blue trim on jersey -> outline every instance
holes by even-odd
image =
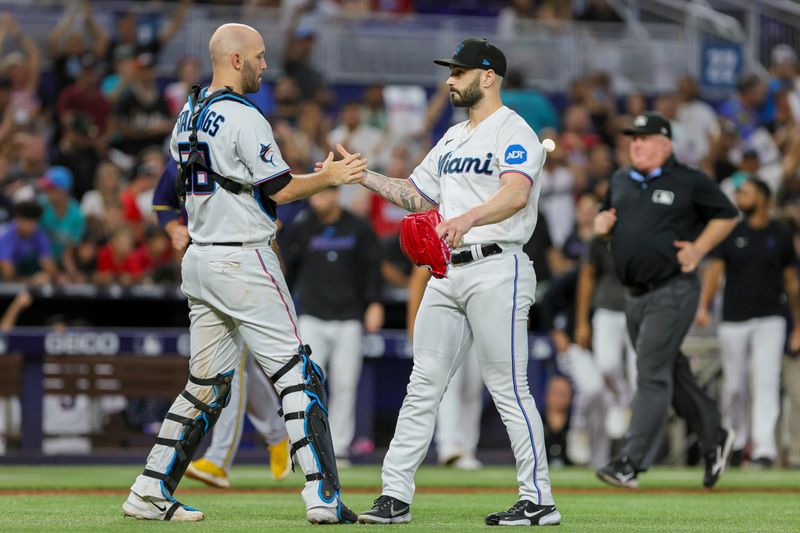
[[[291,169],[287,169],[280,171],[266,178],[260,180],[256,182],[254,182],[253,186],[257,186],[262,184],[266,182],[279,177],[283,175],[291,172]]]
[[[211,104],[224,100],[229,100],[236,101],[257,110],[261,114],[256,107],[246,100],[240,97],[230,94],[224,94],[214,98],[208,102],[204,104],[203,109],[199,115],[197,123],[198,127],[202,126],[205,115],[210,108]]]
[[[424,193],[414,182],[411,176],[407,178],[417,192],[427,200],[431,203],[437,206],[439,205],[439,203],[435,201]]]
[[[533,452],[534,457],[533,474],[533,483],[536,488],[538,497],[537,504],[541,504],[541,491],[538,485],[537,480],[538,459],[537,455],[535,442],[529,418],[521,401],[519,394],[516,375],[515,346],[515,319],[517,299],[518,265],[518,259],[516,255],[514,256],[515,268],[511,328],[511,351],[512,373],[512,379],[515,396],[526,423]]]
[[[526,173],[519,170],[505,170],[500,173],[498,177],[501,177],[506,174],[514,173],[519,174],[525,177],[533,184],[534,180],[531,176]]]

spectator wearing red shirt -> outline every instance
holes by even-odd
[[[374,232],[382,240],[388,237],[396,237],[400,231],[401,220],[409,212],[396,206],[374,193],[370,193],[368,217]],[[394,176],[408,176],[411,170],[408,151],[404,146],[398,145],[392,149],[387,167],[387,175]]]
[[[175,282],[178,276],[177,266],[170,241],[166,233],[159,226],[148,225],[144,232],[144,242],[136,249],[135,253],[142,268],[149,281],[157,283],[164,281]]]
[[[151,210],[153,192],[159,177],[163,170],[165,161],[161,149],[157,146],[152,146],[143,151],[140,158],[140,162],[135,168],[133,176],[129,184],[122,192],[120,196],[124,217],[127,221],[137,226],[150,221],[155,222],[155,216]],[[136,236],[136,241],[141,241],[143,228],[139,227]]]
[[[145,274],[140,255],[136,253],[133,230],[126,226],[121,226],[114,232],[110,241],[99,249],[97,256],[97,270],[94,281],[99,284],[106,284],[117,283],[127,286],[139,280]]]
[[[564,115],[563,126],[563,130],[559,144],[566,152],[571,163],[582,165],[586,163],[586,155],[588,150],[600,142],[600,137],[592,131],[592,123],[591,116],[588,109],[584,105],[578,104],[573,104],[567,108]]]

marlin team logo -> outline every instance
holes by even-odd
[[[260,143],[260,151],[259,156],[262,161],[270,164],[276,166],[273,160],[275,153],[271,146],[271,143],[265,145]]]
[[[456,47],[454,51],[453,56],[457,56],[461,51],[464,47],[464,43],[462,42]]]

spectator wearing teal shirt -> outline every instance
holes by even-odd
[[[548,127],[558,131],[560,124],[558,113],[548,98],[540,92],[533,89],[527,89],[523,87],[523,79],[520,72],[512,70],[507,75],[504,81],[502,93],[502,98],[505,105],[520,115],[537,134]]]
[[[57,263],[62,264],[62,259],[67,248],[79,243],[84,231],[85,220],[78,203],[70,194],[73,186],[73,177],[71,172],[68,168],[61,166],[54,166],[49,168],[44,177],[39,181],[44,193],[40,199],[40,204],[43,210],[41,225],[50,238],[53,257]]]

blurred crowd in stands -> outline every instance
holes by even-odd
[[[0,17],[0,236],[0,275],[4,281],[117,284],[178,282],[177,260],[164,234],[156,226],[151,206],[152,192],[168,160],[165,144],[191,85],[204,82],[198,57],[185,57],[176,65],[172,80],[156,77],[159,53],[183,26],[191,2],[182,0],[161,20],[138,20],[136,14],[119,12],[112,27],[100,26],[89,1],[68,3],[60,20],[52,29],[42,50],[8,12]],[[342,102],[309,61],[315,42],[314,19],[337,12],[442,13],[498,16],[499,27],[508,32],[524,18],[571,18],[570,2],[426,2],[399,1],[255,2],[251,4],[283,8],[289,14],[281,76],[252,97],[271,120],[285,158],[297,172],[309,171],[337,141],[368,156],[375,167],[397,177],[406,176],[431,143],[435,126],[447,108],[446,93],[440,89],[430,100],[423,87],[368,86],[355,98]],[[558,112],[545,96],[524,88],[521,74],[515,73],[508,77],[508,98],[544,136],[563,135],[564,147],[550,170],[558,179],[557,189],[549,191],[547,209],[602,182],[614,165],[615,102],[601,73],[577,82],[561,129]],[[342,194],[344,207],[369,219],[380,238],[396,234],[401,211],[361,191],[355,190]],[[603,1],[589,1],[575,17],[581,20],[621,20]],[[550,225],[555,249],[560,249],[572,224],[572,207]],[[403,286],[406,277],[387,264],[388,281]],[[286,226],[298,209],[286,209],[281,219]]]
[[[181,30],[192,1],[174,2],[171,13],[145,31],[134,13],[119,14],[113,27],[99,26],[89,1],[69,3],[42,50],[10,14],[0,15],[0,276],[2,280],[40,283],[178,283],[180,258],[157,223],[151,206],[153,190],[168,161],[166,142],[191,85],[207,82],[198,56],[182,58],[170,79],[156,76],[160,50]],[[773,213],[793,229],[796,249],[800,250],[800,65],[796,50],[786,44],[773,48],[768,77],[744,74],[729,97],[712,102],[704,101],[696,80],[683,76],[670,93],[615,95],[612,75],[598,70],[573,81],[565,95],[547,95],[525,84],[524,65],[513,65],[504,81],[503,102],[524,117],[541,139],[552,138],[557,146],[544,165],[537,229],[526,248],[538,275],[537,302],[531,328],[568,335],[555,344],[567,352],[575,329],[575,290],[581,259],[587,255],[594,218],[615,169],[629,164],[628,138],[621,133],[640,112],[655,110],[671,120],[676,159],[701,168],[731,196],[749,177],[758,176],[773,192]],[[513,0],[509,2],[406,0],[332,0],[324,1],[245,2],[285,9],[287,24],[279,75],[250,97],[270,119],[283,156],[296,174],[312,171],[337,142],[368,157],[374,170],[405,179],[447,126],[467,117],[450,109],[446,87],[431,88],[375,84],[344,92],[328,85],[311,61],[316,35],[308,14],[325,16],[337,12],[432,13],[495,16],[500,34],[510,34],[528,19],[551,22],[570,20],[621,23],[622,19],[605,0],[586,0],[578,13],[570,0]],[[406,288],[412,268],[400,253],[396,235],[405,212],[356,185],[340,190],[340,207],[368,221],[383,248],[381,269],[384,285]],[[571,389],[569,380],[552,381],[544,414],[554,443],[568,422]],[[284,234],[306,203],[278,208]]]

